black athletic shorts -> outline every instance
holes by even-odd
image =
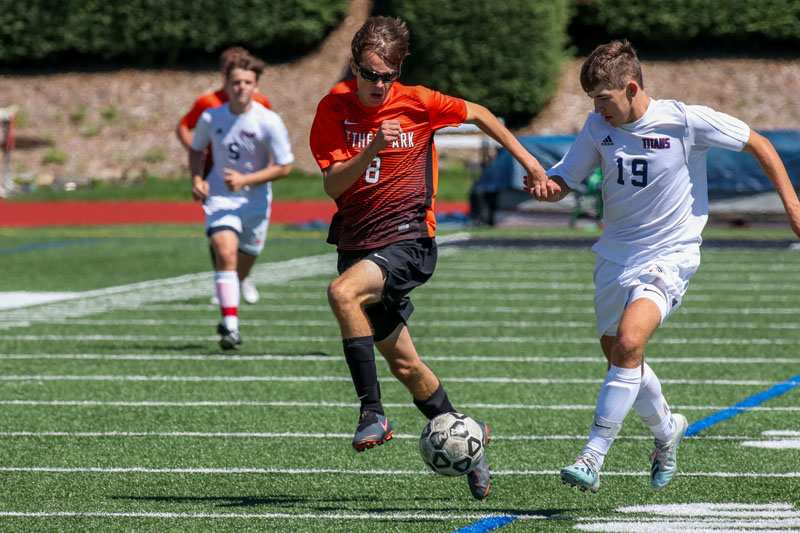
[[[375,340],[380,341],[389,336],[401,322],[406,324],[414,308],[408,295],[414,288],[423,284],[433,275],[437,261],[438,253],[435,240],[430,238],[422,238],[399,241],[380,248],[365,250],[338,250],[337,270],[341,274],[361,260],[367,259],[380,266],[386,276],[381,302],[364,307],[372,326]]]

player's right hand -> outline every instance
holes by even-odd
[[[402,131],[399,121],[395,119],[392,119],[383,121],[373,141],[379,149],[379,151],[389,146],[391,143],[399,138]]]

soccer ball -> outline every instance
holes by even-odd
[[[458,413],[444,413],[433,418],[424,428],[419,443],[422,459],[434,472],[446,476],[453,477],[463,475],[469,472],[476,463],[482,459],[485,450],[482,427],[475,420],[466,415]]]

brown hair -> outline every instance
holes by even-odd
[[[352,56],[356,63],[360,62],[364,53],[368,51],[372,51],[388,64],[399,67],[404,58],[408,56],[409,32],[404,21],[398,18],[374,16],[369,18],[355,34],[351,43]]]
[[[249,70],[255,73],[257,81],[259,79],[265,67],[265,63],[261,60],[245,52],[231,58],[227,64],[225,71],[226,79],[229,77],[232,70],[237,69]]]
[[[227,72],[227,67],[229,62],[237,56],[244,54],[248,54],[248,51],[244,48],[239,46],[236,46],[225,49],[221,54],[219,60],[219,66],[221,71]]]
[[[612,89],[623,89],[629,81],[635,81],[643,89],[644,89],[641,66],[635,50],[629,41],[623,39],[613,41],[595,48],[583,64],[581,69],[580,80],[583,90],[589,92],[601,84],[606,85]]]

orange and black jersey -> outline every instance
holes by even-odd
[[[312,153],[323,172],[334,163],[348,160],[368,146],[385,120],[395,119],[399,121],[402,131],[401,137],[379,153],[355,183],[335,200],[339,209],[332,222],[329,240],[343,250],[373,249],[405,239],[433,237],[436,225],[433,211],[438,182],[438,168],[433,141],[434,132],[444,127],[458,125],[466,119],[466,105],[464,101],[420,86],[405,86],[395,81],[384,105],[372,108],[363,105],[355,92],[327,95],[319,103],[311,130],[310,141]]]

